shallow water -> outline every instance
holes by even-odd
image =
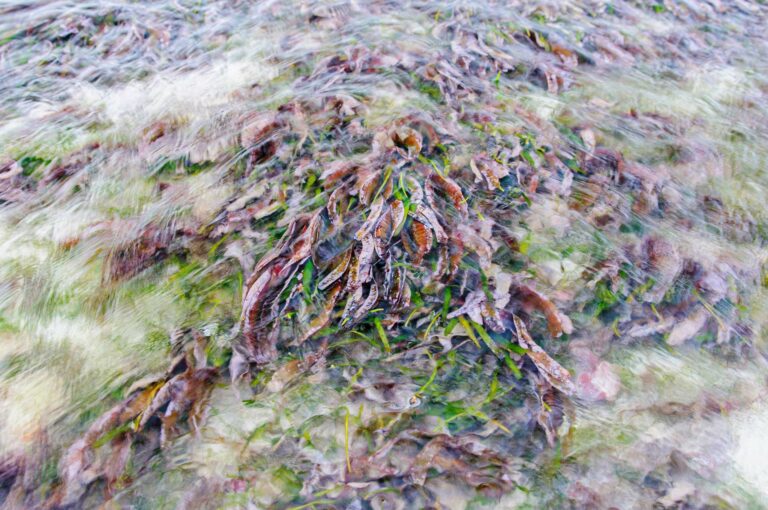
[[[211,508],[562,508],[760,508],[768,506],[766,367],[766,238],[768,42],[763,33],[768,11],[761,3],[745,1],[629,2],[179,2],[21,2],[0,4],[0,497],[6,507]],[[425,172],[455,179],[464,195],[437,212],[452,241],[455,229],[469,251],[454,282],[428,280],[442,246],[436,229],[421,257],[401,248],[413,298],[404,308],[378,302],[347,325],[342,306],[300,346],[292,345],[327,303],[316,282],[373,210],[357,188],[310,263],[286,281],[301,290],[285,299],[284,328],[273,359],[253,362],[236,380],[232,352],[245,347],[250,276],[296,218],[326,207],[336,186],[327,170],[339,161],[350,161],[384,176],[376,191],[411,200]],[[153,399],[172,359],[187,351],[211,371],[200,410],[183,408],[178,426],[168,431],[146,409],[102,432],[75,461],[69,453],[106,412],[147,387]],[[544,350],[571,372],[573,389],[565,392],[514,340],[511,316],[520,314]],[[494,299],[504,326],[495,331],[466,304],[477,287]],[[574,326],[554,335],[527,287],[547,295]],[[488,343],[449,317],[466,305],[465,315],[489,331]],[[404,125],[417,131],[418,145],[398,133]]]

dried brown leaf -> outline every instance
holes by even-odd
[[[449,177],[445,177],[435,173],[430,175],[424,190],[430,189],[433,184],[442,191],[445,195],[453,204],[457,211],[465,218],[468,213],[468,209],[467,202],[460,186]],[[427,192],[427,198],[430,205],[434,210],[441,210],[436,204],[432,193]]]
[[[361,204],[365,205],[369,205],[374,197],[374,194],[381,185],[381,172],[373,171],[360,177],[355,188],[356,190]]]
[[[386,211],[382,214],[377,223],[374,230],[374,236],[376,243],[376,251],[379,257],[383,257],[388,248],[388,246],[394,230],[394,222],[392,214],[392,207],[387,206]]]
[[[514,314],[513,318],[516,330],[518,342],[520,346],[527,350],[527,355],[533,362],[543,377],[552,385],[567,395],[573,394],[574,386],[569,372],[556,361],[549,356],[531,337],[523,321]]]
[[[405,208],[403,202],[399,200],[393,200],[390,206],[390,212],[392,220],[393,235],[397,234],[400,228],[402,228],[405,217]]]
[[[312,214],[306,227],[296,240],[295,239],[291,247],[292,252],[290,258],[286,264],[286,268],[298,264],[302,264],[312,253],[316,242],[319,229],[322,223],[322,216],[323,208]]]
[[[562,46],[555,44],[551,44],[551,52],[559,57],[563,64],[570,68],[574,68],[578,66],[578,56],[574,52],[569,49]]]
[[[476,177],[475,182],[479,182],[485,180],[488,191],[493,191],[501,189],[500,179],[508,175],[509,171],[506,167],[484,156],[472,158],[470,161],[470,166]]]
[[[547,320],[549,333],[556,338],[563,333],[571,334],[573,330],[573,326],[569,317],[558,310],[556,306],[545,296],[527,285],[521,285],[518,288],[525,305],[530,306],[538,310],[544,314]]]
[[[471,292],[465,297],[463,305],[449,314],[447,318],[452,319],[466,314],[474,323],[483,324],[483,308],[486,302],[486,297],[484,292],[482,289]]]
[[[338,264],[319,282],[317,286],[319,290],[324,290],[342,277],[347,270],[351,259],[353,250],[349,249],[341,254]]]
[[[323,183],[327,190],[332,186],[337,185],[338,182],[355,173],[355,171],[358,167],[354,162],[348,161],[334,161],[325,167],[319,178]]]
[[[558,434],[558,429],[563,420],[564,415],[562,403],[554,387],[543,377],[533,376],[532,381],[538,401],[535,412],[538,425],[544,430],[549,446],[553,449],[556,445]]]
[[[277,112],[264,112],[264,113],[253,115],[248,118],[240,134],[241,146],[246,147],[262,143],[270,136],[272,132],[280,126]],[[165,129],[165,125],[160,123],[159,127],[151,131],[151,136],[156,139],[164,135]]]
[[[420,222],[424,224],[433,230],[436,238],[439,243],[443,243],[448,240],[448,236],[438,220],[438,219],[433,210],[420,203],[412,215]]]
[[[424,257],[431,249],[433,240],[431,232],[424,223],[414,220],[411,225],[410,236],[414,243],[415,247],[415,252],[411,254],[414,264],[420,265]]]
[[[371,206],[366,219],[362,226],[358,230],[355,235],[355,238],[359,241],[371,233],[378,222],[381,216],[385,206],[384,198],[378,197]]]
[[[345,291],[353,293],[370,280],[372,276],[372,265],[374,261],[375,253],[375,241],[372,235],[366,234],[362,239],[355,254],[353,261],[350,266],[350,270],[346,284]]]
[[[343,287],[342,283],[337,283],[329,292],[324,306],[320,314],[311,321],[308,328],[297,341],[298,345],[302,343],[326,326],[330,319]]]
[[[413,158],[419,155],[422,149],[422,135],[417,131],[408,127],[400,127],[393,131],[391,135],[395,147],[404,157]]]
[[[490,271],[492,262],[491,261],[494,250],[493,246],[469,225],[462,223],[457,228],[457,235],[462,247],[475,253],[478,257],[481,269],[486,272]]]
[[[387,299],[393,311],[403,309],[408,307],[410,303],[411,293],[409,284],[408,284],[405,271],[401,268],[396,268],[394,272],[393,281],[388,294]]]
[[[375,280],[371,282],[369,289],[368,294],[365,300],[358,308],[353,315],[354,320],[358,320],[364,318],[367,313],[371,311],[378,302],[379,298],[379,290]]]

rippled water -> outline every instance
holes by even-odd
[[[510,2],[176,2],[4,2],[0,6],[0,498],[6,508],[312,508],[762,508],[768,506],[768,456],[765,352],[768,116],[768,11],[762,3],[743,0]],[[292,346],[326,302],[315,280],[373,210],[356,187],[336,232],[291,281],[303,301],[290,294],[280,320],[294,322],[267,363],[253,358],[239,379],[233,357],[248,345],[241,315],[250,276],[296,218],[326,207],[338,186],[328,171],[342,160],[385,175],[377,191],[415,202],[411,180],[428,171],[454,178],[464,195],[439,220],[461,232],[468,254],[455,284],[427,280],[439,262],[440,239],[420,256],[416,229],[406,263],[413,297],[397,323],[394,304],[379,304],[349,327],[337,313],[300,347]],[[507,347],[513,314],[524,316],[537,342],[572,374],[573,392],[561,391],[520,348],[501,355],[450,318],[478,287],[494,299],[503,323],[488,341]],[[87,440],[104,413],[139,394],[154,399],[164,381],[196,364],[210,371],[198,408],[182,409],[177,428],[160,426],[167,408],[130,414]],[[529,286],[549,297],[574,326],[551,336]],[[403,126],[418,131],[419,145],[400,134]]]

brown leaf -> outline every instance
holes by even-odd
[[[106,259],[109,280],[114,281],[129,278],[150,267],[154,264],[164,259],[169,255],[168,251],[175,233],[172,229],[150,225],[142,230],[138,237],[109,253]]]
[[[111,443],[112,451],[103,463],[95,462],[93,452],[97,441],[113,430],[141,416],[141,420],[134,430],[141,431],[152,417],[168,402],[168,406],[165,415],[174,415],[174,422],[178,415],[195,403],[203,402],[211,387],[210,382],[218,370],[211,368],[196,368],[195,358],[201,356],[188,352],[186,356],[176,357],[164,377],[142,384],[123,401],[115,406],[95,420],[81,438],[70,446],[62,457],[60,464],[60,473],[62,484],[51,500],[61,505],[75,504],[82,496],[88,486],[99,477],[105,477],[109,488],[113,487],[123,472],[131,450],[133,433],[128,431],[118,435]],[[178,364],[182,362],[186,363],[186,370],[175,376],[171,376]],[[199,341],[190,351],[198,350]]]
[[[318,290],[324,290],[332,284],[339,280],[347,270],[351,259],[353,250],[349,249],[341,254],[338,264],[318,283]]]
[[[241,132],[241,145],[250,151],[249,160],[249,165],[259,164],[274,156],[278,148],[278,132],[284,125],[276,112],[268,112],[259,114],[250,119]]]
[[[326,326],[330,319],[334,308],[337,302],[343,287],[342,283],[337,283],[328,294],[328,296],[324,307],[320,314],[311,321],[308,328],[297,341],[298,345],[302,343]]]
[[[372,276],[372,266],[375,255],[375,242],[372,235],[368,234],[362,238],[352,262],[346,284],[345,291],[353,293],[370,280]]]
[[[110,493],[115,490],[115,486],[122,476],[128,463],[130,456],[133,443],[133,435],[128,432],[119,435],[111,441],[111,454],[105,462],[104,473],[107,482],[107,486]]]
[[[249,278],[244,293],[241,323],[244,339],[241,352],[250,362],[264,364],[276,358],[276,344],[280,326],[279,321],[275,322],[280,310],[280,304],[275,297],[283,294],[300,267],[311,255],[316,244],[319,230],[323,220],[323,208],[309,215],[304,215],[293,220],[277,245],[260,260],[253,273]]]
[[[311,255],[317,239],[317,235],[322,222],[322,216],[323,208],[312,214],[307,225],[299,237],[293,243],[291,256],[286,265],[286,266],[292,266],[296,264],[302,264]]]
[[[578,56],[574,52],[569,49],[562,46],[555,44],[551,44],[551,52],[559,57],[563,64],[569,67],[573,68],[578,66]]]
[[[410,196],[411,203],[416,204],[422,204],[424,197],[424,192],[420,183],[412,176],[408,176],[405,178]]]
[[[392,221],[393,235],[398,234],[398,229],[402,228],[403,223],[405,219],[405,208],[403,202],[399,200],[394,200],[390,205],[390,212]]]
[[[358,166],[354,162],[348,161],[334,161],[325,167],[319,178],[323,183],[326,189],[330,189],[330,187],[350,175],[353,175]]]
[[[478,257],[480,267],[486,272],[490,271],[492,257],[494,250],[493,246],[469,225],[463,223],[457,226],[457,236],[462,247],[475,253]]]
[[[439,243],[443,243],[448,240],[448,236],[443,228],[440,224],[433,210],[420,203],[412,215],[420,222],[424,224],[433,230]]]
[[[335,188],[328,197],[326,207],[330,218],[337,224],[343,224],[343,218],[339,210],[344,210],[344,204],[349,202],[351,199],[349,184],[344,184]]]
[[[141,431],[147,424],[149,419],[167,404],[165,412],[160,415],[161,423],[161,445],[165,445],[175,430],[176,423],[184,413],[195,405],[199,406],[204,404],[212,388],[210,383],[217,370],[213,368],[193,369],[189,368],[185,372],[174,377],[158,392],[150,406],[143,413],[139,428]],[[192,421],[193,428],[198,425]]]
[[[298,228],[299,223],[298,218],[290,222],[285,232],[274,248],[265,254],[259,261],[254,269],[253,273],[249,277],[245,285],[246,289],[251,287],[255,281],[261,278],[263,272],[266,267],[273,263],[276,259],[282,255],[287,246],[291,243]]]
[[[490,159],[483,155],[470,159],[470,166],[476,177],[475,181],[478,182],[484,179],[486,183],[488,191],[493,191],[501,189],[500,179],[508,175],[509,171],[506,167]]]
[[[381,172],[377,171],[374,171],[360,177],[355,187],[361,204],[365,205],[369,205],[374,197],[374,194],[381,184]]]
[[[278,116],[277,112],[267,112],[251,116],[242,130],[240,137],[242,146],[247,148],[252,146],[261,144],[267,141],[277,129],[281,127],[282,123],[278,120]],[[159,135],[155,135],[157,139],[165,133],[163,129]]]
[[[424,257],[431,249],[433,240],[431,232],[424,223],[414,220],[411,225],[411,238],[415,245],[415,252],[411,254],[414,264],[421,264]]]
[[[394,222],[392,214],[392,208],[388,206],[379,219],[374,230],[374,236],[376,243],[376,251],[379,257],[383,257],[387,249],[394,230]]]
[[[522,347],[527,350],[527,355],[534,363],[543,377],[553,386],[568,395],[572,394],[574,386],[569,372],[556,361],[549,356],[532,338],[522,320],[514,314],[513,318],[517,334],[518,343]]]
[[[537,407],[534,411],[538,425],[544,430],[549,446],[553,449],[556,445],[558,434],[558,428],[562,424],[564,416],[564,411],[562,403],[555,389],[544,377],[533,376],[532,379],[536,396],[538,400]]]
[[[396,148],[404,157],[413,158],[417,156],[422,151],[422,135],[417,131],[408,127],[399,127],[392,134],[392,140]]]
[[[261,331],[261,318],[262,306],[266,296],[272,288],[273,280],[273,274],[270,269],[262,273],[259,278],[247,291],[243,301],[243,313],[241,321],[245,341],[244,346],[249,360],[258,363],[264,363],[274,358],[274,347],[265,338]]]
[[[450,319],[463,315],[467,315],[472,321],[479,324],[483,324],[483,308],[486,302],[486,297],[484,291],[481,289],[469,293],[465,298],[464,303],[460,308],[453,311],[447,317]]]
[[[363,303],[363,287],[361,286],[348,292],[346,303],[341,315],[341,320],[342,324],[347,324],[350,319],[352,318],[356,311]]]
[[[387,300],[390,304],[393,311],[409,307],[411,294],[409,283],[408,284],[405,272],[402,268],[397,268],[394,272],[393,282],[387,297]]]
[[[460,237],[452,236],[449,243],[449,258],[448,271],[446,275],[450,280],[457,272],[464,255],[464,245]]]
[[[441,279],[445,282],[450,282],[456,274],[464,254],[464,247],[461,239],[457,236],[451,236],[447,244],[439,245],[438,259],[437,266],[434,276]]]
[[[356,320],[361,320],[369,311],[373,309],[378,302],[379,297],[379,293],[378,286],[375,280],[370,283],[368,295],[363,303],[359,307],[352,317]]]
[[[118,404],[102,415],[95,421],[91,425],[83,436],[85,446],[89,448],[102,436],[119,425],[133,419],[146,409],[154,397],[158,389],[162,386],[162,382],[153,382],[131,394],[126,400]]]
[[[522,285],[517,288],[525,304],[538,310],[544,314],[548,323],[548,329],[551,335],[557,337],[564,333],[571,334],[573,330],[572,322],[568,316],[560,312],[554,304],[545,296],[526,285]]]
[[[367,218],[363,224],[354,235],[357,240],[361,240],[374,230],[375,225],[377,224],[381,216],[385,206],[384,199],[381,196],[374,201],[369,210]]]
[[[434,173],[430,175],[424,190],[430,189],[432,184],[439,188],[453,204],[457,211],[465,218],[468,213],[468,207],[464,196],[460,186],[449,177],[444,177],[438,174]],[[427,190],[427,199],[431,207],[436,210],[441,210],[436,206],[434,198],[431,193]]]
[[[417,485],[423,485],[430,475],[430,471],[448,474],[463,481],[473,487],[487,491],[493,487],[499,494],[509,490],[516,485],[512,477],[514,470],[510,464],[508,458],[485,445],[477,435],[466,435],[459,437],[452,437],[443,433],[430,439],[413,461],[408,471],[412,482]]]

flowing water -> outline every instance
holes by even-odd
[[[768,185],[768,6],[749,0],[500,2],[406,1],[5,1],[0,4],[0,503],[13,508],[768,508],[768,405],[766,401]],[[533,337],[527,342],[520,316]]]

